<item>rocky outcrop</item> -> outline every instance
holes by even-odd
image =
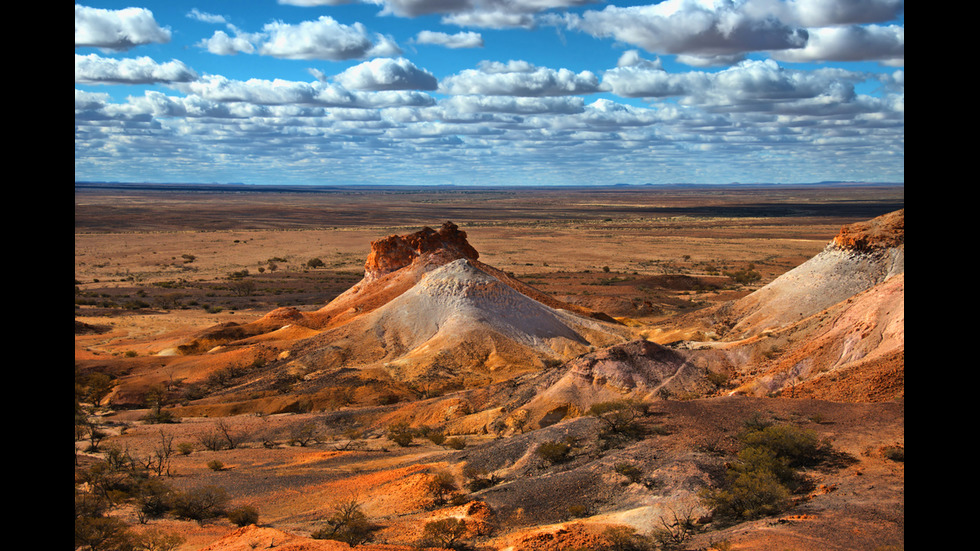
[[[833,245],[841,249],[855,251],[869,251],[879,249],[885,249],[897,247],[904,244],[904,209],[896,211],[867,221],[844,226],[836,237],[832,240]]]
[[[408,266],[424,255],[438,255],[442,263],[461,258],[476,260],[480,254],[468,243],[466,233],[460,230],[453,222],[446,221],[438,231],[427,227],[415,233],[404,235],[391,235],[373,242],[365,266],[365,277],[369,279],[376,278]]]

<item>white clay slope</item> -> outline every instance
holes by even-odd
[[[585,349],[591,344],[599,346],[623,341],[628,331],[612,325],[551,308],[524,295],[479,269],[465,258],[444,265],[426,274],[417,285],[368,316],[371,325],[399,338],[401,345],[415,352],[430,345],[463,341],[476,335],[498,334],[514,342],[550,356],[564,356],[570,346]]]

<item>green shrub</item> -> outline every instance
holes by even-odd
[[[779,513],[789,504],[792,494],[804,486],[805,478],[798,468],[817,464],[826,457],[829,448],[820,441],[815,432],[790,425],[777,425],[757,419],[749,419],[739,437],[741,447],[734,462],[728,467],[725,487],[701,492],[702,498],[706,506],[710,507],[719,518],[734,521],[754,519]]]

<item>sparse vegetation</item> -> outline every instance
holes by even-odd
[[[245,526],[258,523],[259,515],[258,509],[250,505],[243,505],[228,511],[227,516],[230,522],[238,526]]]
[[[552,464],[558,464],[566,462],[570,460],[572,447],[569,443],[561,441],[551,441],[542,443],[535,449],[535,453],[543,459]]]
[[[610,444],[617,444],[642,437],[648,432],[641,421],[646,414],[646,405],[632,400],[617,400],[597,403],[591,406],[588,413],[599,420],[603,427],[602,435],[605,441]]]
[[[360,503],[353,497],[334,505],[329,516],[321,527],[311,534],[314,539],[326,539],[344,542],[353,547],[366,543],[372,540],[378,527],[368,519],[367,515],[362,511]]]
[[[200,522],[222,516],[225,512],[229,499],[227,491],[223,487],[209,485],[184,492],[175,493],[173,511],[178,518],[193,520]]]
[[[457,551],[462,551],[467,548],[465,541],[467,534],[467,527],[465,521],[458,518],[451,517],[428,522],[424,526],[421,546],[436,547],[451,549]]]
[[[800,467],[813,465],[821,461],[829,448],[818,439],[815,432],[792,425],[779,425],[757,419],[750,419],[738,437],[741,447],[737,455],[737,460],[731,463],[726,474],[726,481],[722,487],[703,491],[702,496],[705,505],[712,509],[716,517],[732,522],[754,519],[779,513],[785,509],[793,493],[804,486],[805,476],[798,471]]]
[[[410,446],[416,435],[416,431],[410,427],[407,423],[396,423],[388,426],[386,433],[387,438],[399,446],[404,447]]]

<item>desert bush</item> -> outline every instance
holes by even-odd
[[[245,437],[235,432],[223,420],[218,422],[212,430],[198,435],[198,441],[204,448],[210,451],[217,451],[225,449],[235,449]]]
[[[372,523],[361,509],[360,505],[354,497],[335,505],[332,510],[324,525],[310,535],[315,539],[325,539],[345,542],[352,547],[371,541],[374,531],[379,528]]]
[[[467,548],[465,541],[467,534],[467,527],[465,521],[461,519],[453,517],[427,522],[424,527],[421,545],[431,547],[438,547],[461,551]]]
[[[432,497],[436,506],[444,505],[458,492],[458,487],[452,474],[446,471],[438,471],[427,481],[426,486],[427,491]]]
[[[650,539],[642,534],[638,534],[634,527],[622,525],[620,526],[612,526],[603,531],[603,535],[606,545],[603,549],[609,551],[653,551],[654,547]]]
[[[228,520],[234,524],[240,527],[258,523],[259,513],[256,508],[250,505],[243,505],[231,510],[227,514]]]
[[[590,407],[588,414],[598,419],[603,424],[602,439],[608,443],[621,443],[625,441],[641,438],[647,433],[641,422],[646,413],[646,405],[630,400],[617,400],[597,403]]]
[[[686,542],[702,528],[694,516],[692,510],[680,515],[672,511],[672,518],[668,520],[665,516],[661,516],[660,521],[661,527],[654,529],[651,534],[650,538],[660,550],[667,551],[678,549],[682,549]]]
[[[416,433],[437,445],[443,445],[446,440],[446,435],[442,429],[429,427],[421,427]]]
[[[820,441],[815,432],[790,425],[777,425],[755,418],[749,420],[738,437],[741,446],[736,461],[730,463],[726,473],[726,483],[724,487],[702,491],[701,495],[705,505],[711,508],[718,518],[729,521],[749,520],[779,513],[787,507],[794,492],[802,488],[806,481],[798,468],[819,463],[829,450],[826,444]]]
[[[565,462],[571,459],[571,445],[565,442],[559,441],[551,441],[542,443],[536,448],[535,453],[540,457],[552,464],[556,464]]]
[[[173,507],[174,491],[170,486],[158,478],[146,478],[137,487],[134,499],[138,521],[142,524],[148,520],[162,517]]]
[[[213,471],[220,471],[224,469],[224,465],[222,461],[216,460],[211,460],[207,462],[207,467]]]
[[[312,258],[307,261],[306,266],[309,268],[320,268],[326,265],[320,258]]]
[[[133,535],[126,523],[116,517],[96,516],[80,516],[76,515],[74,525],[75,549],[82,548],[107,551],[130,551],[133,547]]]
[[[201,521],[221,516],[225,512],[225,508],[229,499],[227,492],[222,488],[217,486],[206,486],[175,494],[173,513],[179,518]]]
[[[133,551],[173,551],[179,548],[185,542],[185,538],[178,534],[166,532],[158,529],[141,530],[141,532],[132,536]]]
[[[323,436],[322,429],[316,423],[310,422],[291,428],[289,441],[290,445],[297,445],[304,447],[313,442],[319,442]]]
[[[416,432],[406,423],[396,423],[389,426],[386,431],[387,438],[401,447],[406,447],[410,445],[414,439]]]
[[[493,486],[501,482],[497,476],[482,469],[476,469],[468,466],[463,469],[463,474],[466,479],[464,486],[469,492],[476,492]]]

